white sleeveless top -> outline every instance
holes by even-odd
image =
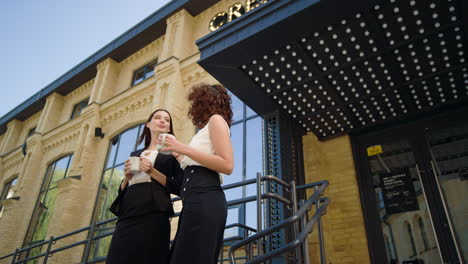
[[[194,136],[189,144],[189,146],[199,151],[209,154],[215,154],[212,143],[210,138],[209,129],[209,121],[202,129],[198,131],[198,133]],[[199,163],[193,160],[187,156],[185,156],[181,163],[181,168],[184,169],[188,166],[204,166]],[[218,172],[221,185],[222,183],[223,185],[223,181],[224,177],[223,174]]]
[[[128,187],[134,184],[147,182],[151,182],[151,176],[146,173],[142,171],[140,171],[131,178],[128,183]],[[154,168],[155,159],[158,154],[158,150],[148,150],[150,151],[144,150],[139,156],[148,159],[151,163]]]

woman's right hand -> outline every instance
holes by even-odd
[[[124,168],[125,180],[129,181],[133,176],[133,174],[129,172],[130,166],[130,161],[128,158],[125,162]]]
[[[133,176],[133,174],[129,172],[130,165],[130,161],[128,159],[125,161],[124,170],[124,174],[125,176],[122,182],[120,187],[122,191],[125,189],[129,181]]]

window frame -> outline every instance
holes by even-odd
[[[41,195],[45,194],[44,195],[44,199],[47,196],[50,190],[57,188],[57,186],[51,186],[53,175],[55,171],[57,163],[64,159],[68,159],[66,167],[64,173],[63,179],[67,177],[69,173],[70,166],[73,160],[74,154],[73,153],[66,155],[62,156],[49,164],[46,169],[43,180],[41,185],[36,203],[33,210],[25,236],[23,240],[23,247],[31,245],[39,241],[32,241],[32,237],[33,238],[38,226],[38,222],[34,223],[32,222],[41,215],[35,215],[38,213],[38,209],[41,204]],[[25,258],[29,257],[29,250],[28,252]],[[62,179],[57,179],[56,182]]]
[[[158,58],[156,58],[143,66],[134,71],[133,74],[131,84],[132,87],[137,85],[154,76],[154,69],[155,67],[158,63]],[[142,77],[141,81],[136,81],[141,79],[140,78],[136,78],[138,74],[139,74],[142,73]],[[152,74],[148,76],[149,72],[150,74],[152,71]]]
[[[87,107],[89,104],[89,99],[90,99],[89,97],[81,101],[74,105],[70,118],[70,120],[72,120],[80,116],[83,109]]]
[[[11,189],[14,194],[18,182],[17,181],[15,185],[12,185],[12,184],[15,180],[18,181],[18,176],[14,176],[7,180],[3,186],[3,188],[0,197],[0,218],[2,217],[3,213],[4,205],[3,207],[3,202],[8,199],[13,197],[15,196],[8,197],[9,194]]]
[[[243,162],[241,172],[242,170],[242,177],[239,181],[243,181],[247,180],[248,175],[247,174],[247,135],[248,137],[247,125],[248,121],[252,120],[256,118],[260,118],[263,124],[263,118],[252,110],[247,108],[247,105],[243,101],[236,97],[242,104],[242,113],[240,118],[232,122],[231,128],[236,125],[242,125],[241,130],[243,135],[241,145],[242,143],[242,158]],[[246,215],[247,207],[247,203],[228,207],[228,210],[237,208],[239,210],[238,215],[238,219],[237,223],[241,224],[246,225],[247,219],[247,213]],[[247,186],[237,187],[242,189],[242,198],[247,198]],[[244,237],[244,229],[237,226],[237,236]],[[232,92],[228,92],[231,97],[236,96]],[[236,241],[231,242],[227,242],[226,245],[230,245]],[[262,164],[262,174],[264,173],[263,162]],[[263,133],[262,135],[263,139],[265,136]],[[262,151],[263,154],[263,148]],[[264,157],[261,158],[264,159]]]
[[[106,193],[104,198],[100,197],[102,196],[101,189],[104,183],[104,179],[106,171],[112,170],[112,174],[109,180],[109,183],[114,175],[114,170],[124,164],[124,162],[117,163],[117,158],[120,150],[121,144],[122,135],[131,130],[137,128],[137,136],[135,140],[135,144],[132,149],[134,151],[138,149],[142,143],[139,145],[135,145],[144,127],[144,123],[139,123],[123,130],[111,138],[109,142],[103,168],[101,172],[101,177],[95,199],[93,209],[91,220],[91,226],[95,220],[97,222],[103,221],[109,219],[102,219],[102,212],[101,207],[106,204],[106,202],[109,198]],[[95,241],[95,242],[86,261],[94,260],[100,256],[96,255],[100,249],[102,241],[103,240],[99,239]],[[109,225],[115,225],[114,221],[107,224],[96,228],[93,232],[106,232],[116,227],[109,227]],[[116,146],[115,153],[112,153],[112,146]],[[112,159],[112,166],[108,164],[110,159]],[[102,204],[98,203],[101,199],[103,200]],[[115,186],[111,186],[110,188],[115,188]]]
[[[35,126],[29,129],[27,134],[26,137],[27,138],[28,138],[34,134],[36,132],[37,126]]]
[[[5,200],[10,198],[12,197],[8,197],[8,195],[9,191],[12,186],[12,183],[16,180],[18,180],[18,176],[15,176],[6,181],[3,187],[2,192],[0,198],[0,200]],[[14,189],[17,185],[17,182],[13,187]]]

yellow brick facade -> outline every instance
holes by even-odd
[[[328,180],[330,184],[324,196],[331,198],[331,202],[323,219],[323,224],[325,247],[327,259],[327,263],[340,264],[363,263],[370,263],[364,220],[359,193],[357,179],[349,136],[343,136],[325,141],[319,141],[315,135],[310,133],[303,137],[304,164],[306,183]],[[317,230],[315,227],[313,232],[309,239],[309,251],[312,263],[320,263],[317,236]],[[312,195],[309,191],[308,195]]]
[[[89,225],[91,220],[107,153],[111,139],[125,130],[145,121],[152,110],[165,107],[172,113],[177,138],[186,144],[196,131],[187,116],[188,105],[185,99],[191,85],[201,82],[215,83],[216,81],[197,64],[199,53],[194,41],[209,33],[208,25],[211,18],[218,12],[231,6],[233,1],[221,1],[194,18],[185,10],[179,11],[167,19],[166,35],[159,38],[119,63],[108,58],[98,64],[96,76],[66,96],[54,93],[48,96],[42,110],[24,121],[14,120],[8,123],[7,132],[0,136],[0,187],[13,177],[19,176],[15,195],[21,199],[4,202],[4,214],[0,219],[0,257],[9,253],[22,246],[48,165],[60,158],[70,154],[74,155],[69,174],[73,176],[80,175],[81,179],[68,178],[59,182],[57,201],[46,238],[67,233]],[[323,142],[318,141],[314,135],[310,134],[303,137],[306,183],[329,179],[330,185],[326,194],[333,200],[324,219],[325,240],[328,263],[370,263],[357,181],[349,137],[344,136]],[[134,86],[130,85],[134,71],[158,58],[154,76]],[[83,246],[50,257],[49,263],[80,263],[83,251]],[[74,105],[89,97],[89,104],[76,119],[70,120]],[[86,238],[87,231],[56,243],[55,248]],[[309,241],[311,258],[316,262],[318,258],[316,238],[313,234]],[[102,139],[94,136],[94,127],[101,127],[106,136]],[[27,155],[22,154],[21,146],[25,141],[27,145]],[[37,126],[35,134],[26,138],[28,131]],[[176,229],[177,221],[172,221],[172,236]],[[10,263],[9,258],[0,263]]]

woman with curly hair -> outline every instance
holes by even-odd
[[[223,180],[223,174],[231,174],[234,166],[232,145],[230,139],[230,127],[232,120],[231,100],[225,88],[220,85],[199,84],[194,86],[188,97],[190,105],[188,116],[192,119],[192,123],[200,130],[192,139],[189,145],[185,145],[172,138],[166,138],[167,150],[175,152],[185,156],[180,164],[184,171],[184,176],[180,188],[180,193],[183,203],[183,208],[180,216],[178,229],[172,250],[171,264],[216,264],[222,245],[224,231],[227,215],[227,207],[225,195],[221,187]]]

